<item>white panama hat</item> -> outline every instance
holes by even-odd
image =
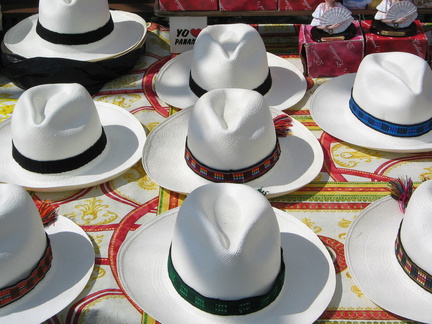
[[[109,180],[124,172],[140,160],[146,136],[145,132],[140,122],[130,113],[116,105],[93,101],[90,95],[84,87],[78,84],[69,83],[67,84],[49,84],[32,87],[24,92],[18,100],[11,118],[0,124],[0,181],[14,183],[35,191],[48,191],[71,190],[95,185]]]
[[[55,221],[44,230],[41,217],[30,195],[21,187],[16,185],[1,183],[0,190],[0,323],[40,323],[55,315],[72,302],[86,286],[94,266],[94,248],[86,233],[77,225],[65,217],[59,215]]]
[[[391,197],[384,197],[364,209],[350,227],[347,236],[345,248],[345,253],[350,273],[362,292],[371,300],[379,306],[397,315],[420,322],[432,323],[432,249],[432,219],[431,215],[432,205],[432,181],[428,180],[420,184],[413,193],[404,214],[397,201]],[[421,282],[423,286],[419,285],[415,280]]]
[[[387,52],[366,55],[360,65],[357,73],[343,75],[330,80],[319,87],[311,99],[311,114],[316,123],[326,132],[346,142],[363,147],[385,151],[396,152],[420,152],[432,150],[432,73],[431,69],[425,60],[416,55],[402,52]]]
[[[142,45],[146,35],[147,29],[145,20],[135,14],[118,10],[109,10],[108,0],[39,0],[39,13],[24,19],[7,31],[4,37],[4,44],[9,51],[25,58],[42,57],[55,57],[85,61],[96,61],[115,57],[126,53]]]
[[[253,90],[255,89],[265,96],[270,106],[280,110],[288,109],[302,99],[306,91],[307,85],[305,77],[294,65],[285,59],[267,52],[263,41],[257,30],[248,24],[219,24],[208,26],[201,31],[196,40],[193,49],[176,56],[164,65],[156,76],[155,87],[158,96],[168,104],[178,108],[185,108],[195,103],[200,95],[206,91],[223,88],[241,88]]]
[[[297,190],[315,179],[321,170],[323,163],[323,151],[317,139],[305,126],[293,119],[289,134],[285,137],[277,137],[273,119],[276,115],[291,118],[281,111],[269,108],[264,97],[256,91],[232,88],[212,90],[202,96],[194,106],[184,109],[168,118],[151,132],[144,147],[142,162],[147,175],[160,186],[173,191],[188,194],[199,186],[211,182],[242,182],[255,188],[260,188],[267,193],[267,197],[275,197]],[[189,151],[186,155],[186,138]],[[227,175],[221,178],[222,173]]]
[[[258,191],[243,184],[213,183],[198,188],[189,195],[181,206],[164,213],[151,222],[143,225],[126,239],[119,250],[118,263],[120,281],[127,294],[148,314],[164,324],[193,323],[311,323],[319,317],[328,305],[334,293],[336,280],[335,271],[330,255],[321,241],[306,225],[292,216],[271,206],[267,199]],[[197,297],[197,303],[186,301],[178,291],[185,291]],[[169,255],[172,260],[168,271]],[[181,289],[177,284],[183,281]],[[262,301],[261,307],[257,306]]]

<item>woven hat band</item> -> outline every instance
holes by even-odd
[[[12,142],[12,155],[14,159],[20,166],[29,171],[44,174],[48,174],[65,172],[77,169],[83,166],[93,160],[102,153],[106,146],[107,142],[107,138],[104,130],[102,127],[102,132],[100,137],[93,145],[83,152],[77,155],[65,159],[48,161],[35,160],[25,156],[20,152],[18,150]]]
[[[72,33],[58,33],[50,30],[46,28],[38,21],[36,27],[36,33],[43,39],[49,42],[54,44],[71,45],[80,45],[93,43],[98,41],[109,35],[114,29],[114,23],[111,16],[110,17],[106,24],[95,30],[84,33],[70,34]]]
[[[33,289],[45,276],[47,272],[51,268],[52,255],[52,251],[49,238],[46,235],[47,244],[43,255],[34,268],[27,277],[14,284],[4,288],[0,290],[0,308],[12,303],[25,295]]]
[[[351,95],[349,102],[349,108],[356,118],[369,127],[375,130],[388,135],[399,137],[414,137],[422,135],[432,130],[432,118],[425,121],[421,123],[410,125],[405,125],[392,123],[375,117],[368,113],[359,106],[355,101]]]
[[[398,234],[395,243],[395,253],[398,261],[400,265],[407,275],[415,282],[421,287],[427,291],[427,292],[432,293],[432,275],[431,275],[425,271],[412,261],[406,252],[403,246],[401,241],[400,236],[401,227],[399,227]]]
[[[269,171],[276,163],[279,159],[281,152],[280,144],[276,137],[276,143],[274,148],[269,155],[257,163],[249,167],[238,170],[221,170],[212,168],[202,163],[194,157],[187,144],[187,139],[186,137],[185,152],[185,159],[188,166],[198,175],[210,181],[217,182],[244,183],[256,179]]]
[[[264,96],[271,88],[272,84],[272,79],[271,75],[270,70],[269,71],[266,78],[261,85],[251,90],[257,91],[259,93]],[[207,90],[206,90],[201,87],[196,83],[191,74],[190,73],[189,80],[189,86],[191,90],[197,97],[200,97],[209,91]]]
[[[174,267],[171,257],[171,246],[168,257],[168,271],[169,277],[174,287],[180,296],[194,306],[208,313],[225,316],[238,315],[244,315],[256,312],[266,307],[276,299],[283,287],[285,276],[285,265],[283,259],[283,252],[281,247],[281,264],[280,269],[274,284],[267,294],[236,300],[224,300],[206,297],[202,295],[184,282]]]

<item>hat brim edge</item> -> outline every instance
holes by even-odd
[[[200,185],[210,183],[210,181],[198,175],[187,166],[184,157],[184,149],[187,132],[189,117],[192,107],[188,107],[170,117],[153,130],[150,133],[144,146],[142,161],[144,169],[149,177],[155,182],[166,189],[185,194],[189,193]],[[283,195],[296,190],[309,183],[317,177],[322,168],[324,160],[324,155],[320,144],[313,134],[303,125],[293,118],[293,134],[279,138],[282,153],[280,158],[270,171],[258,178],[244,184],[263,190],[268,198],[272,198]],[[271,109],[272,114],[282,113],[276,109]],[[290,149],[297,151],[290,155]],[[171,158],[165,158],[168,151]]]
[[[432,322],[432,310],[429,306],[432,302],[432,295],[415,283],[403,270],[396,259],[394,246],[399,226],[403,217],[397,202],[392,197],[388,196],[382,198],[365,208],[350,226],[347,234],[345,246],[345,255],[351,276],[362,292],[373,302],[384,309],[395,314],[409,319],[428,323]]]

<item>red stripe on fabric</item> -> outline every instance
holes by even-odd
[[[324,155],[324,162],[323,166],[324,170],[328,173],[333,180],[339,182],[347,182],[347,179],[340,173],[338,169],[335,165],[331,157],[330,151],[330,147],[333,142],[337,142],[337,139],[333,137],[325,132],[323,132],[319,140],[322,146]]]
[[[140,206],[126,215],[122,220],[119,225],[116,231],[112,235],[109,245],[109,249],[108,250],[111,270],[114,277],[121,290],[124,291],[118,275],[117,262],[116,264],[118,250],[125,239],[132,226],[144,215],[154,210],[158,206],[159,198],[160,197],[156,197],[151,200]],[[134,306],[138,311],[142,312],[142,310],[125,292],[125,294],[128,299]]]
[[[95,260],[95,264],[100,265],[109,265],[109,260],[108,258],[104,258],[96,257]]]
[[[328,320],[403,320],[403,318],[390,313],[385,311],[377,310],[325,310],[319,319]]]
[[[153,86],[153,81],[154,75],[158,73],[161,67],[173,57],[172,55],[168,55],[157,61],[151,65],[149,67],[144,75],[142,79],[142,89],[147,99],[154,108],[156,112],[157,112],[161,115],[166,118],[169,116],[169,107],[164,107],[158,102],[156,93],[153,89],[152,84]]]
[[[79,322],[79,317],[81,313],[83,308],[93,301],[101,297],[102,297],[110,295],[123,295],[123,291],[122,293],[121,290],[117,289],[106,289],[94,293],[87,296],[72,305],[69,309],[66,319],[66,323],[74,324],[78,324]]]
[[[105,184],[100,185],[102,192],[107,196],[114,200],[133,207],[136,208],[140,206],[138,203],[132,200],[126,198],[117,193],[111,186],[109,182],[103,183]]]
[[[294,209],[301,210],[361,210],[367,207],[370,203],[300,203],[278,202],[272,202],[271,204],[273,207],[285,210],[296,210]]]

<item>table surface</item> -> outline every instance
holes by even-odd
[[[327,309],[316,323],[415,323],[395,316],[378,307],[365,296],[352,279],[344,257],[344,244],[349,226],[365,207],[382,197],[389,195],[388,182],[402,176],[410,176],[415,183],[432,176],[432,153],[406,154],[388,153],[354,146],[339,140],[322,131],[311,118],[309,108],[310,98],[314,91],[329,79],[323,78],[308,79],[308,89],[304,98],[286,112],[302,123],[317,137],[324,151],[325,159],[322,171],[314,181],[298,191],[270,200],[272,205],[293,215],[312,229],[322,240],[332,254],[337,274],[336,292]],[[59,205],[59,213],[74,221],[85,230],[93,242],[96,255],[94,270],[86,287],[77,299],[61,312],[45,323],[158,323],[131,302],[123,290],[118,278],[116,255],[125,238],[141,225],[153,219],[163,212],[180,205],[186,196],[162,189],[146,175],[140,161],[130,169],[113,180],[100,185],[79,190],[50,193],[36,193],[40,199],[49,199]],[[160,68],[170,58],[168,29],[154,23],[149,23],[145,54],[141,57],[131,72],[105,85],[101,91],[94,96],[94,100],[115,104],[132,113],[143,124],[147,134],[177,110],[158,100],[152,88],[152,80]],[[286,58],[302,69],[301,61],[293,49],[297,47],[298,26],[286,25],[282,34],[280,26],[258,26],[269,50]],[[23,91],[0,74],[0,122],[10,117],[16,102]]]

